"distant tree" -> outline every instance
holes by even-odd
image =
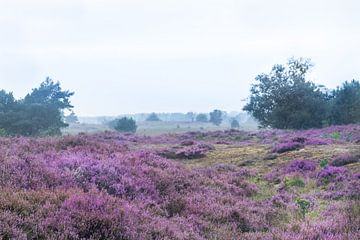
[[[231,127],[232,129],[236,129],[240,128],[240,124],[239,123],[236,119],[232,119],[231,122]]]
[[[202,113],[198,114],[196,117],[196,121],[199,122],[208,122],[208,118],[206,114]]]
[[[196,114],[193,112],[190,112],[186,113],[186,115],[188,118],[188,120],[189,118],[191,122],[194,122]]]
[[[342,86],[333,91],[332,108],[331,115],[332,123],[337,124],[341,124],[360,123],[360,82],[353,80],[350,82],[344,82]]]
[[[0,113],[3,113],[13,109],[16,104],[16,101],[12,93],[7,93],[6,91],[2,90],[0,92]]]
[[[135,133],[137,129],[137,125],[135,121],[131,118],[124,117],[122,118],[113,120],[110,124],[114,129],[120,132],[130,132]]]
[[[70,98],[74,93],[62,90],[59,82],[55,83],[48,77],[40,86],[39,88],[36,88],[22,100],[15,100],[12,95],[0,90],[0,129],[6,132],[7,135],[23,135],[28,136],[51,135],[61,134],[60,128],[67,126],[67,124],[63,122],[63,110],[72,108],[73,107],[70,103]]]
[[[215,109],[217,110],[212,111],[210,114],[210,120],[208,120],[217,126],[219,126],[221,124],[222,120],[222,111]]]
[[[275,65],[270,73],[258,75],[256,78],[257,83],[252,86],[251,91],[250,101],[243,109],[250,113],[254,118],[258,120],[262,127],[270,127],[284,129],[303,129],[315,127],[322,127],[324,122],[328,116],[328,96],[322,92],[320,88],[313,83],[306,80],[306,74],[312,67],[310,60],[304,59],[292,59],[288,61],[287,66],[279,65]]]
[[[158,117],[156,113],[152,113],[147,117],[146,121],[161,121],[159,117]]]
[[[64,118],[66,123],[78,123],[79,121],[78,122],[78,117],[76,115],[72,110],[71,112],[68,116],[64,116],[66,117]]]

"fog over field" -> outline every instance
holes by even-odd
[[[2,88],[13,91],[17,98],[24,97],[28,90],[36,86],[48,76],[60,81],[63,87],[76,92],[72,99],[77,115],[85,116],[117,115],[121,113],[164,112],[208,112],[215,108],[230,111],[239,111],[245,103],[250,85],[257,74],[269,71],[273,63],[284,63],[290,56],[311,58],[316,65],[308,77],[315,82],[333,89],[343,81],[359,78],[360,61],[359,0],[311,0],[295,1],[277,0],[273,1],[249,0],[156,0],[152,1],[140,0],[66,0],[58,1],[36,0],[0,0],[0,83]]]

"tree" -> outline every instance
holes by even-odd
[[[65,122],[68,123],[78,123],[79,121],[78,122],[78,117],[76,115],[72,110],[71,113],[67,116],[65,116]]]
[[[217,126],[219,126],[221,124],[222,120],[222,112],[219,110],[215,109],[214,111],[210,113],[210,120],[208,120]]]
[[[327,118],[328,111],[328,96],[321,91],[320,88],[310,81],[306,81],[306,74],[313,66],[309,59],[295,59],[293,58],[288,61],[287,66],[279,65],[275,65],[269,74],[260,74],[254,79],[258,82],[252,86],[251,91],[250,101],[243,109],[250,113],[254,118],[258,120],[262,127],[270,127],[284,129],[303,129],[315,127],[321,127]]]
[[[337,88],[337,89],[333,91],[332,108],[331,114],[332,124],[341,124],[360,123],[360,82],[353,80],[350,82],[344,82],[341,88]]]
[[[159,117],[158,117],[156,113],[152,113],[147,117],[146,121],[161,121]]]
[[[32,92],[25,97],[24,102],[26,104],[40,104],[44,105],[51,106],[59,110],[70,109],[74,107],[70,103],[70,97],[74,95],[74,93],[67,90],[65,91],[62,90],[59,82],[54,83],[48,76],[45,81],[41,83],[39,88],[33,89]]]
[[[231,123],[231,127],[232,129],[236,129],[240,128],[240,124],[239,123],[236,119],[232,119]]]
[[[196,117],[196,121],[199,122],[208,122],[208,118],[206,114],[202,113],[198,114]]]
[[[4,91],[0,91],[0,129],[8,135],[40,136],[41,135],[57,135],[61,134],[60,128],[67,126],[63,121],[63,110],[72,108],[72,106],[69,99],[74,93],[62,90],[59,82],[55,83],[48,77],[40,86],[41,87],[35,89],[23,99],[17,100],[13,98],[12,93],[8,94]]]
[[[195,118],[195,113],[193,112],[190,112],[186,113],[187,118],[192,122],[194,122]]]
[[[130,132],[135,133],[137,129],[136,121],[131,118],[123,117],[124,118],[116,119],[110,123],[110,127],[111,126],[116,130],[120,132]]]
[[[2,112],[6,112],[14,108],[16,101],[12,93],[7,93],[6,91],[2,90],[0,92],[0,113]]]

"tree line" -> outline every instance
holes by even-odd
[[[355,123],[360,123],[360,82],[355,80],[347,81],[332,91],[321,85],[317,85],[306,78],[313,65],[310,60],[301,58],[297,59],[291,58],[286,65],[276,64],[268,74],[262,73],[255,78],[256,83],[251,86],[249,101],[243,109],[250,114],[259,122],[260,126],[265,128],[294,129],[320,128],[325,126]],[[69,125],[66,123],[74,123],[78,121],[76,116],[72,111],[68,116],[64,116],[64,110],[70,111],[73,107],[70,102],[70,98],[75,93],[68,90],[62,90],[60,83],[47,78],[39,87],[34,89],[22,99],[15,99],[12,93],[0,89],[0,136],[14,136],[18,135],[29,136],[36,136],[57,135],[61,134],[61,129]],[[202,113],[198,114],[190,112],[185,116],[192,121],[203,122],[210,122],[218,126],[226,116],[226,112],[216,109],[208,114]],[[109,122],[109,126],[118,131],[127,132],[135,132],[137,128],[136,120],[124,116]],[[146,121],[162,121],[155,112],[147,116]],[[231,123],[231,128],[239,128],[239,122],[233,117]]]

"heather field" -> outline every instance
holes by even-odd
[[[348,125],[301,131],[289,131],[281,130],[192,132],[154,136],[150,137],[110,132],[46,138],[0,138],[0,236],[4,239],[197,239],[284,239],[288,240],[303,239],[349,240],[360,239],[360,125]]]

